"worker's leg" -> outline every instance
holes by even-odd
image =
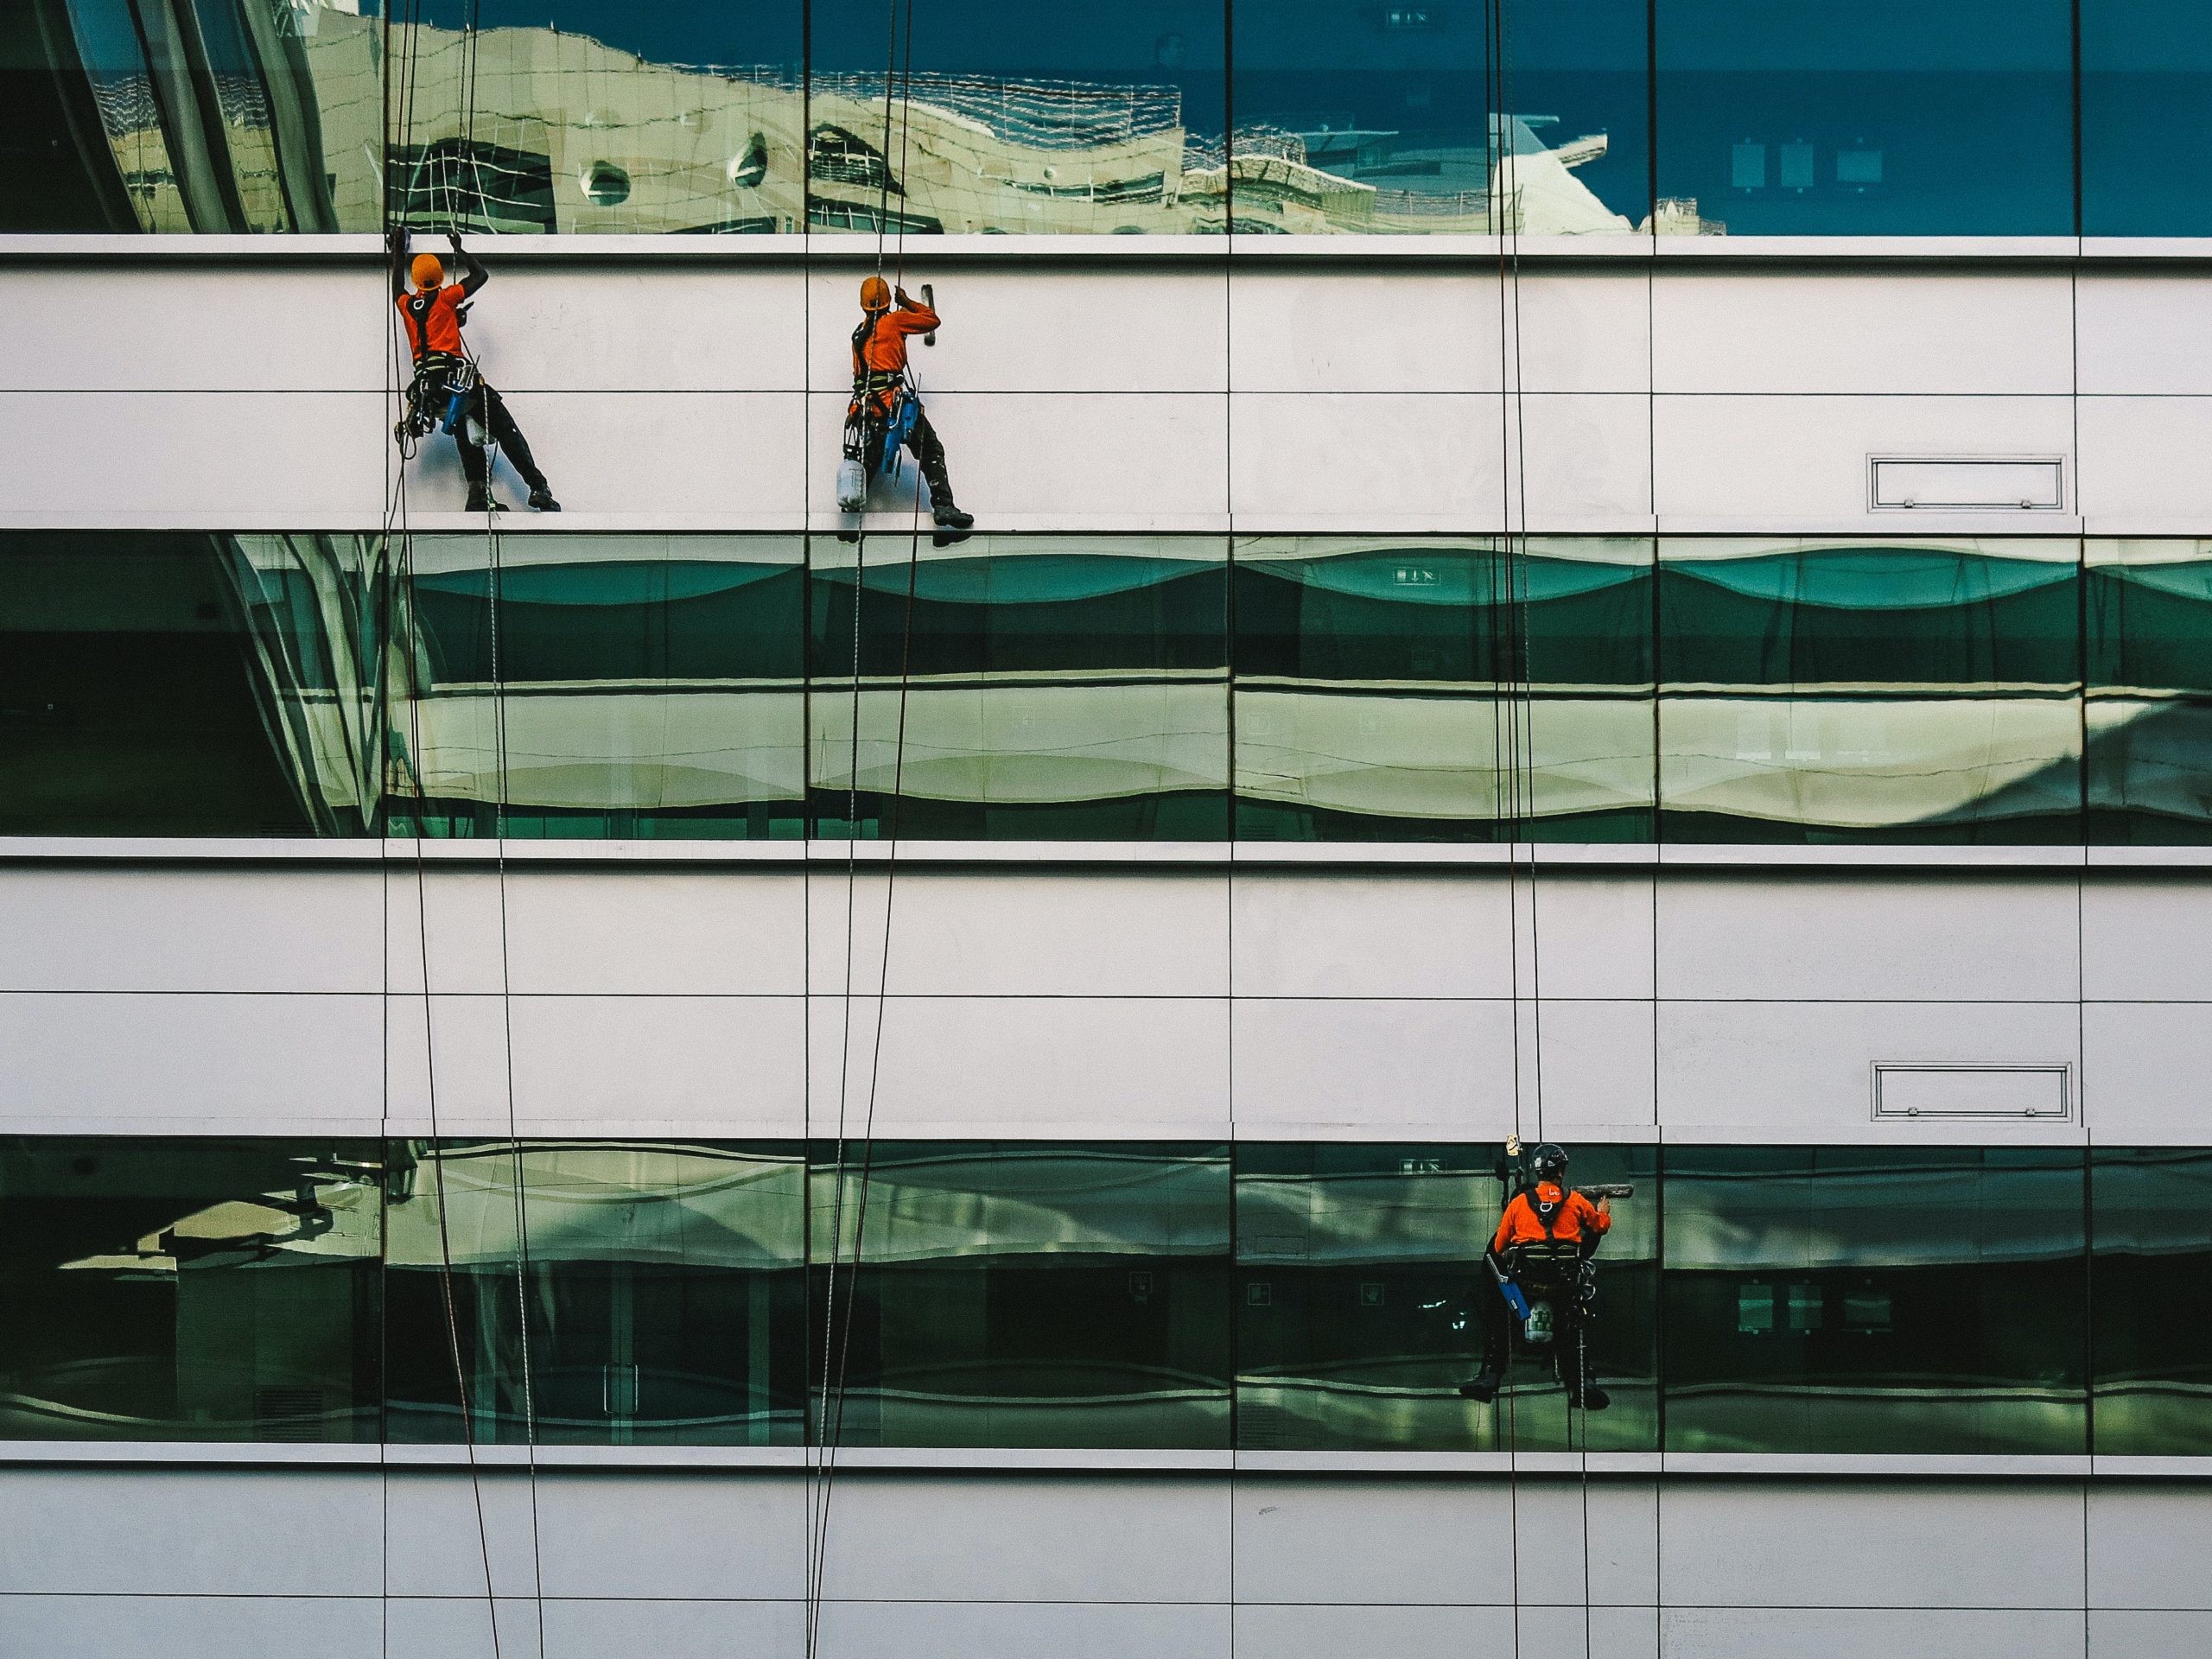
[[[1461,1395],[1484,1402],[1493,1399],[1502,1385],[1509,1367],[1512,1317],[1496,1281],[1486,1266],[1479,1269],[1474,1290],[1476,1317],[1481,1337],[1482,1357],[1479,1373],[1459,1389]]]
[[[488,511],[493,506],[488,489],[488,460],[483,446],[472,435],[469,422],[464,420],[455,424],[453,433],[467,490],[467,510],[473,512]]]
[[[1610,1396],[1597,1384],[1587,1357],[1588,1327],[1584,1311],[1564,1297],[1559,1310],[1554,1340],[1558,1346],[1558,1364],[1560,1379],[1566,1389],[1570,1404],[1589,1410],[1601,1410],[1610,1404]]]
[[[479,414],[486,429],[516,471],[530,487],[530,505],[541,510],[558,510],[543,474],[536,463],[528,443],[498,391],[486,384],[479,389]]]
[[[963,530],[973,524],[973,518],[958,508],[950,485],[944,449],[925,410],[917,407],[914,422],[906,439],[906,447],[914,456],[927,484],[934,520],[938,524]]]

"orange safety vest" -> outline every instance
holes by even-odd
[[[1492,1252],[1499,1254],[1514,1246],[1548,1239],[1576,1242],[1604,1236],[1611,1228],[1611,1217],[1586,1196],[1548,1181],[1538,1183],[1533,1193],[1519,1193],[1507,1205],[1491,1243]],[[1548,1230],[1539,1212],[1537,1200],[1554,1208]]]
[[[853,372],[856,383],[895,375],[904,371],[908,362],[907,336],[931,332],[941,325],[939,317],[931,308],[909,301],[905,306],[866,316],[853,337]]]
[[[463,285],[451,283],[432,293],[413,291],[402,295],[397,300],[415,362],[419,365],[430,355],[460,358],[464,354],[458,310],[467,294]]]

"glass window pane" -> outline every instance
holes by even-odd
[[[390,1435],[395,1441],[459,1441],[464,1386],[470,1440],[557,1444],[795,1444],[801,1436],[804,1168],[797,1144],[512,1143],[394,1141],[389,1181]],[[529,1389],[524,1388],[522,1319],[527,1318]]]
[[[765,838],[799,836],[802,829],[804,543],[798,537],[531,537],[503,542],[498,575],[498,653],[494,661],[493,575],[481,536],[414,537],[405,589],[415,645],[400,658],[417,664],[423,683],[411,703],[404,679],[394,677],[394,773],[389,785],[391,834],[410,835],[419,817],[429,835],[493,835],[556,837]]]
[[[1209,181],[1202,147],[1218,149],[1224,120],[1224,8],[1220,0],[1152,0],[1103,7],[986,3],[908,10],[894,47],[878,0],[815,0],[810,13],[808,217],[816,231],[1020,233],[1163,233],[1223,228],[1217,160]],[[888,70],[902,92],[887,128],[884,90]]]
[[[1660,555],[1661,835],[1670,841],[2069,842],[2079,835],[2082,778],[2077,543],[2069,540],[1905,543],[1679,539],[1663,541]]]
[[[1657,0],[1658,195],[1694,200],[1705,229],[1736,235],[2069,235],[2074,232],[2071,14],[2069,0],[1792,0],[1789,5],[1745,6],[1737,0]]]
[[[2200,236],[2212,233],[2212,12],[2197,0],[2081,0],[2082,231],[2089,236]]]
[[[2162,844],[2212,842],[2212,542],[2148,539],[2088,542],[2085,551],[2088,690],[2087,740],[2089,834],[2096,841]]]
[[[1643,0],[1587,0],[1571,8],[1507,0],[1441,0],[1428,3],[1350,6],[1321,0],[1249,0],[1234,7],[1234,230],[1240,233],[1418,233],[1625,234],[1649,227],[1646,8]]]
[[[1228,745],[1226,545],[1220,537],[981,537],[944,550],[887,535],[859,543],[814,540],[810,770],[816,835],[926,837],[1211,840],[1226,835]],[[855,573],[867,559],[855,624]],[[860,680],[852,677],[855,636],[861,649]]]
[[[0,1439],[254,1441],[373,1440],[378,1438],[381,1166],[374,1141],[5,1136],[0,1150]]]
[[[1292,537],[1240,539],[1236,549],[1237,833],[1240,838],[1311,840],[1649,839],[1652,810],[1651,543],[1642,539],[1533,538],[1506,557],[1494,541]]]
[[[839,1408],[820,1437],[852,1446],[1224,1447],[1228,1444],[1230,1163],[1226,1147],[1169,1143],[877,1143],[868,1152],[848,1144],[842,1180],[833,1147],[817,1145],[812,1212],[815,1329],[832,1344],[832,1398]],[[823,1374],[818,1352],[810,1372],[817,1385]]]
[[[2093,1154],[2094,1310],[2096,1386],[2094,1450],[2101,1455],[2203,1456],[2212,1453],[2212,1153],[2201,1148],[2099,1148]]]
[[[0,536],[0,729],[10,757],[7,787],[0,790],[0,834],[146,836],[362,834],[372,797],[378,738],[377,702],[358,658],[373,549],[357,537],[13,533]]]
[[[1656,1331],[1658,1210],[1651,1149],[1595,1144],[1574,1148],[1573,1180],[1638,1182],[1639,1198],[1621,1202],[1599,1258],[1599,1294],[1587,1329],[1591,1372],[1611,1396],[1610,1408],[1570,1424],[1557,1375],[1541,1349],[1523,1344],[1515,1357],[1510,1388],[1493,1405],[1478,1405],[1456,1391],[1481,1363],[1483,1301],[1499,1294],[1480,1261],[1504,1200],[1501,1149],[1495,1145],[1241,1144],[1236,1148],[1237,1445],[1246,1450],[1567,1448],[1569,1444],[1617,1450],[1656,1447]]]
[[[1789,1452],[2078,1453],[2087,1449],[2083,1378],[2086,1333],[2083,1154],[2076,1149],[1669,1147],[1664,1152],[1665,1414],[1667,1449]]]

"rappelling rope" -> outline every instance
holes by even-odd
[[[838,1319],[837,1272],[842,1255],[845,1205],[857,877],[866,531],[859,531],[855,546],[845,919],[838,1098],[829,1264],[823,1331],[823,1383],[810,1476],[805,1651],[810,1659],[818,1653],[832,1502],[844,1415],[853,1325],[863,1251],[886,1011],[911,675],[913,614],[918,579],[921,500],[925,480],[917,456],[910,532],[893,772],[887,813],[880,964],[864,1110],[851,1252],[842,1325]],[[881,280],[891,209],[893,92],[899,86],[900,175],[906,172],[911,130],[912,0],[903,0],[904,73],[899,73],[901,0],[887,0],[884,129],[874,271]],[[900,213],[896,233],[894,286],[902,283],[906,215]],[[916,397],[910,372],[906,396]]]

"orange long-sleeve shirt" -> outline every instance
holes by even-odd
[[[854,373],[856,380],[867,372],[895,373],[904,370],[908,361],[908,336],[929,333],[941,326],[938,314],[928,306],[909,299],[874,318],[871,327],[864,322],[862,331],[856,331],[854,349]]]
[[[1604,1236],[1612,1224],[1611,1214],[1581,1192],[1567,1191],[1551,1230],[1547,1235],[1529,1192],[1519,1194],[1508,1203],[1492,1240],[1492,1252],[1502,1252],[1511,1246],[1549,1238],[1569,1242]],[[1560,1190],[1554,1183],[1540,1183],[1536,1193],[1554,1203]]]

